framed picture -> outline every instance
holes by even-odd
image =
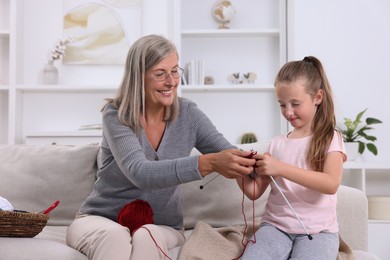
[[[83,0],[63,0],[64,6],[63,29],[64,37],[68,37],[73,38],[71,42],[67,44],[66,50],[66,54],[63,59],[63,64],[106,64],[104,65],[124,64],[129,47],[135,40],[141,36],[142,0],[95,0],[91,1]]]

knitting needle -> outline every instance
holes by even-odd
[[[276,187],[286,202],[293,213],[295,217],[298,221],[306,233],[310,241],[311,240],[314,238],[309,234],[309,233],[303,224],[293,208],[287,199],[282,191],[279,186],[274,179],[273,176],[269,176]]]
[[[202,189],[209,183],[219,176],[221,175],[218,174],[215,176],[204,184],[205,185],[202,185],[198,188]]]
[[[217,175],[208,181],[203,185],[202,185],[198,188],[202,189],[209,183],[215,179],[219,176],[220,176],[219,174]],[[249,150],[251,151],[251,155],[250,153],[246,158],[252,158],[253,155],[257,154],[257,151],[253,149]]]

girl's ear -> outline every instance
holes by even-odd
[[[316,96],[315,94],[314,101],[316,105],[322,104],[321,103],[323,99],[323,91],[321,88],[319,91],[318,89]]]

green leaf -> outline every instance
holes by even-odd
[[[364,113],[366,112],[367,108],[365,109],[358,114],[355,120],[355,122],[359,122],[360,124],[361,120],[361,119]]]
[[[378,153],[377,147],[372,143],[367,143],[367,147],[369,151],[370,151],[375,155],[379,154]]]
[[[374,118],[366,118],[366,123],[367,125],[376,124],[382,123],[382,121],[378,119]]]
[[[364,152],[365,148],[365,143],[364,143],[360,141],[359,142],[359,153],[362,154]]]
[[[369,141],[375,142],[377,139],[375,136],[365,135],[365,138]]]
[[[356,129],[353,127],[353,123],[352,120],[348,118],[344,118],[344,123],[348,131],[349,130],[353,131]]]
[[[363,131],[370,130],[374,129],[374,128],[366,126],[365,126],[360,129],[359,130],[359,131]]]

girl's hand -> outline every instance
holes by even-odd
[[[254,158],[257,160],[256,162],[256,166],[255,170],[257,174],[269,176],[276,176],[280,175],[280,172],[282,172],[281,168],[283,167],[283,163],[278,160],[273,158],[269,153],[263,153],[265,154],[260,154],[256,155],[252,158]]]
[[[271,182],[271,180],[269,176],[254,174],[253,176],[251,175],[241,178],[237,178],[236,180],[240,188],[249,199],[254,200],[255,200],[262,196],[262,195],[265,191]]]

